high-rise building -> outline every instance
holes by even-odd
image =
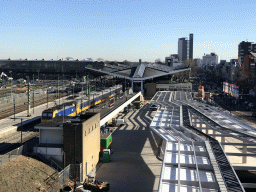
[[[184,61],[188,59],[194,60],[193,59],[193,36],[192,32],[189,36],[189,40],[186,39],[188,38],[182,37],[184,38],[179,38],[178,41],[178,56],[180,61]]]
[[[252,44],[252,52],[256,53],[256,44]]]
[[[189,59],[193,60],[193,34],[190,34],[189,37]]]
[[[185,38],[179,38],[178,41],[178,56],[180,61],[184,61],[187,60],[188,54],[188,40]]]
[[[243,64],[245,55],[249,54],[252,50],[252,42],[248,42],[242,41],[238,46],[238,57],[240,64]],[[256,44],[254,44],[253,47],[255,47],[254,45]]]

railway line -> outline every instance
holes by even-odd
[[[21,144],[21,132],[16,132],[12,134],[5,137],[1,139],[0,140],[0,156],[20,146]],[[22,143],[24,143],[32,138],[40,136],[38,132],[34,130],[34,125],[31,125],[22,131]]]
[[[14,115],[14,105],[12,102],[9,106],[3,109],[4,108],[1,108],[0,113],[0,119],[3,119],[10,116]],[[36,98],[38,99],[34,101],[34,106],[33,104],[33,100],[31,103],[30,101],[30,110],[32,111],[34,107],[41,105],[45,103],[47,103],[47,96],[43,96],[45,97]],[[23,111],[27,110],[27,104],[23,102],[18,102],[20,103],[15,104],[15,114],[19,113]],[[62,95],[59,97],[55,97],[55,95],[50,95],[48,98],[48,102],[51,102],[57,99],[59,99],[63,97],[63,95]]]

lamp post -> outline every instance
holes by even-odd
[[[21,146],[22,144],[22,134],[23,128],[22,121],[23,119],[21,117]]]
[[[34,106],[35,108],[34,104],[35,106],[34,99],[34,89],[33,92],[33,115],[34,113]]]
[[[13,99],[14,103],[14,122],[15,120],[15,98]]]
[[[59,101],[59,105],[60,105],[60,101],[59,88],[59,74],[58,77],[58,84],[57,88]]]
[[[11,100],[12,98],[12,71],[9,71],[9,72],[11,75]]]

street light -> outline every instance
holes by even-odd
[[[11,75],[11,100],[12,98],[12,71],[9,71],[9,72]]]

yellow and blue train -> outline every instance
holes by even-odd
[[[75,116],[84,111],[102,102],[105,98],[110,98],[118,94],[118,95],[122,95],[122,85],[118,85],[104,90],[93,93],[86,99],[77,99],[73,101],[65,103],[61,104],[63,105],[58,105],[51,108],[47,109],[42,112],[41,122],[43,122],[51,119],[57,116]]]

